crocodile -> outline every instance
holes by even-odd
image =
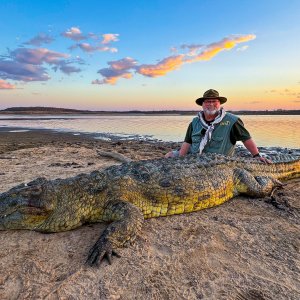
[[[284,156],[274,156],[272,164],[265,164],[253,158],[228,157],[217,154],[208,154],[204,155],[188,155],[184,157],[135,161],[109,167],[105,169],[94,171],[89,174],[81,174],[71,178],[50,180],[43,178],[38,178],[26,184],[18,185],[0,195],[0,230],[24,229],[42,232],[60,232],[74,229],[86,223],[103,222],[110,222],[92,248],[87,256],[86,264],[98,265],[105,257],[111,265],[113,255],[119,256],[117,249],[131,244],[141,230],[144,219],[193,212],[219,205],[232,198],[239,195],[247,195],[253,197],[265,197],[271,194],[274,188],[283,185],[280,181],[300,177],[300,157]]]

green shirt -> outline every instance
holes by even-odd
[[[232,144],[236,144],[237,141],[241,141],[243,142],[251,138],[250,134],[244,126],[244,125],[241,119],[239,117],[237,121],[235,124],[234,124],[230,132],[230,140]],[[192,126],[192,122],[191,122],[188,127],[184,141],[185,142],[191,144],[192,144],[192,133],[193,129]],[[205,130],[204,129],[203,135],[205,134]],[[209,126],[209,124],[212,122],[207,122]]]

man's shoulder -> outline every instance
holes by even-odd
[[[199,117],[197,116],[193,117],[193,118],[191,122],[191,124],[192,124],[199,121]]]
[[[239,117],[234,114],[227,112],[226,111],[226,116],[224,116],[236,122],[239,118]]]

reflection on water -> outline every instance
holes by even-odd
[[[32,118],[32,116],[9,116],[19,118],[12,120],[6,120],[1,115],[0,120],[0,126],[11,126],[37,128],[43,128],[67,131],[91,133],[110,133],[125,136],[139,134],[137,135],[150,136],[165,141],[183,141],[187,127],[193,116],[131,116],[73,116],[54,116],[38,117]],[[241,118],[245,124],[251,135],[259,146],[275,146],[300,148],[300,115],[262,115],[264,116],[243,115]]]
[[[241,116],[242,120],[256,142],[260,146],[276,146],[287,147],[300,148],[300,115],[287,115],[285,116],[279,115],[247,116]]]

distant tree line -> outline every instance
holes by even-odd
[[[100,114],[104,115],[115,114],[126,114],[157,115],[168,115],[172,114],[181,115],[193,115],[197,114],[197,110],[187,111],[178,110],[146,111],[135,110],[127,111],[98,111],[82,110],[63,108],[47,107],[43,107],[40,106],[36,107],[13,107],[0,110],[0,114],[70,114],[74,113],[79,114]],[[277,110],[265,110],[255,111],[247,110],[233,111],[229,111],[235,114],[240,115],[300,115],[300,110],[287,110],[279,109]]]
[[[7,108],[3,110],[0,111],[2,112],[6,112],[4,111],[11,112],[21,112],[26,111],[26,112],[30,111],[35,112],[56,112],[83,112],[86,110],[80,110],[63,108],[47,107],[41,107],[37,106],[39,107],[15,107]],[[87,109],[86,112],[88,111]]]

